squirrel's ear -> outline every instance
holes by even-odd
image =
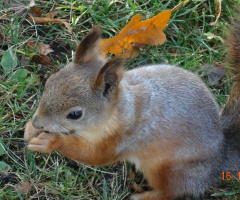
[[[116,57],[111,59],[101,68],[101,69],[98,73],[93,83],[93,89],[96,90],[100,88],[104,89],[103,90],[103,96],[106,96],[114,90],[120,81],[122,77],[124,71],[123,68],[123,59],[118,57]]]
[[[81,42],[78,46],[77,46],[75,55],[73,61],[76,64],[82,64],[87,63],[93,60],[101,59],[101,60],[105,59],[99,50],[99,45],[101,41],[101,38],[102,32],[99,25],[98,25],[94,27],[93,27],[87,35]]]

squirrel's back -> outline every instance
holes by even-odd
[[[193,194],[194,196],[203,193],[207,187],[213,183],[219,175],[218,166],[221,165],[221,154],[223,142],[223,136],[219,120],[219,109],[213,96],[201,79],[194,74],[179,67],[167,65],[149,65],[125,72],[123,78],[120,83],[120,93],[119,97],[123,102],[119,105],[127,105],[127,109],[121,108],[121,110],[127,120],[132,126],[131,134],[127,134],[122,143],[120,143],[117,149],[118,153],[124,152],[127,156],[127,160],[134,163],[145,175],[151,185],[163,191],[164,195],[171,192],[173,196],[181,194]],[[164,185],[159,184],[159,182],[164,182],[165,178],[169,182]],[[129,118],[130,113],[135,113]],[[171,175],[171,179],[166,177]],[[151,162],[152,167],[148,166]],[[179,187],[178,183],[183,184]]]
[[[141,116],[148,124],[155,119],[159,121],[155,123],[163,129],[170,124],[173,132],[176,132],[180,127],[192,130],[196,137],[202,137],[201,133],[198,133],[197,130],[201,130],[200,124],[204,124],[205,133],[203,133],[204,137],[208,136],[213,140],[212,142],[216,141],[217,137],[221,138],[221,134],[218,133],[212,138],[214,134],[212,129],[220,131],[219,116],[219,109],[213,96],[201,79],[196,75],[179,67],[168,65],[152,65],[148,66],[145,66],[126,72],[122,80],[124,90],[130,90],[129,93],[138,96],[136,88],[139,88],[139,93],[138,102],[141,98],[142,112]],[[209,143],[211,141],[207,140],[203,142]],[[154,115],[154,118],[150,117]]]

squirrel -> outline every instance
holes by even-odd
[[[136,168],[142,172],[153,190],[133,195],[131,200],[167,200],[185,196],[199,197],[211,186],[222,178],[222,172],[237,172],[240,162],[240,52],[240,20],[238,19],[234,23],[232,33],[228,36],[229,58],[235,80],[229,98],[221,112],[215,99],[205,84],[197,75],[176,66],[161,64],[156,64],[144,66],[127,71],[123,67],[123,59],[115,57],[108,60],[103,56],[99,47],[102,32],[99,26],[95,26],[87,35],[76,48],[76,52],[72,62],[50,77],[47,81],[35,114],[25,127],[24,139],[28,142],[28,150],[49,153],[56,150],[65,156],[76,161],[92,165],[101,166],[125,160],[135,164]]]

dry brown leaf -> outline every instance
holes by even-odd
[[[54,65],[54,64],[48,56],[44,55],[40,56],[38,55],[34,55],[33,58],[34,61],[45,66],[50,66]]]
[[[46,15],[46,18],[53,18],[58,14],[58,10],[54,10],[50,12]]]
[[[217,14],[215,22],[211,22],[210,25],[213,26],[217,26],[219,18],[220,18],[221,12],[221,6],[222,0],[217,0],[216,10]]]
[[[57,12],[59,11],[55,10],[47,14],[46,17],[43,17],[41,16],[42,12],[40,9],[34,6],[35,7],[32,7],[29,13],[29,17],[27,19],[35,23],[42,23],[40,24],[53,23],[64,24],[70,33],[72,33],[70,26],[70,24],[62,20],[56,19],[52,19],[59,13]]]
[[[31,7],[31,8],[29,12],[29,15],[30,13],[32,17],[41,17],[42,13],[41,9],[40,9],[35,6]]]
[[[36,43],[35,41],[28,41],[27,46],[27,48],[34,51],[35,50],[41,55],[34,55],[33,58],[34,61],[45,66],[51,66],[55,64],[51,61],[51,59],[46,55],[53,51],[50,47],[50,46],[41,42]]]
[[[135,54],[135,57],[138,53],[138,49],[132,46],[132,43],[136,43],[144,45],[153,45],[158,46],[156,45],[163,44],[166,40],[166,36],[163,32],[163,30],[166,26],[169,20],[171,15],[171,10],[166,10],[168,11],[164,11],[148,20],[140,22],[141,18],[140,14],[135,15],[126,26],[122,29],[118,35],[112,38],[103,40],[100,45],[100,49],[104,54],[111,53],[119,56],[123,53],[124,57],[128,58]]]
[[[28,17],[28,21],[29,20],[33,22],[42,24],[51,23],[64,24],[70,33],[72,33],[70,26],[70,24],[64,21],[58,19],[54,19],[45,17]]]
[[[25,181],[20,183],[19,183],[15,185],[14,184],[14,189],[20,193],[20,194],[24,194],[29,192],[32,191],[33,187],[31,186],[29,182]]]
[[[38,42],[37,45],[35,41],[28,41],[27,45],[28,45],[27,47],[31,50],[32,50],[36,49],[37,51],[40,55],[45,55],[45,56],[50,53],[54,51],[50,48],[50,46],[41,42]]]

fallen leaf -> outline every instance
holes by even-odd
[[[45,55],[40,56],[38,55],[34,55],[33,58],[34,61],[45,66],[50,66],[54,65],[54,64],[48,56],[43,56]]]
[[[9,79],[14,80],[18,82],[20,82],[24,81],[27,76],[29,72],[27,69],[20,69],[16,70],[12,75],[11,73],[10,77],[8,77]]]
[[[11,49],[13,48],[9,48],[8,50],[4,52],[1,60],[1,64],[3,69],[7,72],[9,72],[13,70],[18,64],[18,60],[17,56],[13,50]]]
[[[64,24],[70,33],[72,33],[70,26],[70,24],[62,20],[49,18],[45,17],[28,17],[28,21],[29,20],[35,23],[45,24],[47,23],[51,23]]]
[[[3,171],[7,169],[8,167],[8,166],[5,162],[1,161],[0,162],[0,171]]]
[[[211,22],[210,25],[213,26],[217,26],[218,20],[220,18],[221,12],[221,6],[222,0],[217,0],[216,10],[217,14],[215,22]]]
[[[27,44],[27,48],[34,51],[35,50],[41,55],[34,55],[33,58],[34,61],[45,66],[51,66],[55,64],[51,61],[51,59],[46,55],[53,51],[50,47],[50,46],[41,42],[36,43],[35,41],[28,41]]]
[[[50,12],[46,15],[46,18],[53,18],[58,14],[58,10],[54,10]]]
[[[29,12],[29,15],[30,13],[32,17],[41,17],[42,13],[41,9],[40,9],[35,6],[31,7],[31,8]]]
[[[20,193],[20,194],[24,194],[29,192],[32,191],[33,187],[31,186],[29,182],[25,181],[20,183],[19,183],[15,185],[14,184],[14,189]]]
[[[35,48],[40,55],[45,55],[45,56],[50,53],[54,51],[50,48],[50,46],[41,42],[38,42],[37,45],[35,41],[29,41],[27,42],[28,48],[31,50],[35,50]]]
[[[119,56],[123,53],[124,57],[128,58],[132,57],[132,54],[137,54],[139,50],[131,45],[132,43],[136,43],[144,45],[155,45],[155,46],[163,44],[166,40],[166,36],[163,32],[163,30],[166,26],[169,20],[171,15],[171,10],[166,10],[168,11],[164,11],[148,20],[140,22],[141,18],[140,14],[135,15],[126,26],[122,29],[118,35],[112,38],[103,40],[100,45],[100,49],[104,54],[111,53]]]

